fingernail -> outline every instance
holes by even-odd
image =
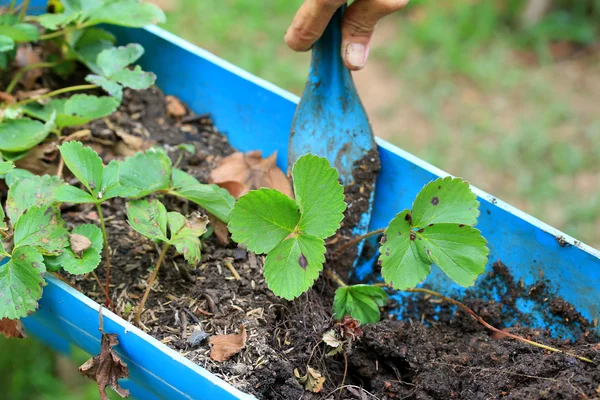
[[[359,69],[363,68],[366,62],[366,48],[363,44],[357,43],[349,43],[346,48],[345,54],[346,62],[353,67]]]

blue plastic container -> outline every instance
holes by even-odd
[[[158,77],[157,84],[165,93],[177,96],[198,113],[210,113],[219,129],[227,135],[232,145],[242,151],[261,149],[266,155],[278,150],[278,165],[285,170],[289,131],[298,98],[157,27],[143,29],[113,29],[121,43],[137,42],[144,46],[146,53],[142,60],[143,69],[155,72]],[[480,229],[489,242],[491,262],[502,260],[516,281],[522,279],[526,285],[535,282],[542,273],[548,279],[550,292],[569,302],[588,320],[597,321],[600,314],[600,252],[572,238],[474,187],[481,203]],[[140,399],[240,399],[252,397],[239,391],[112,313],[104,309],[104,327],[107,332],[118,334],[120,343],[117,350],[130,368],[131,379],[123,382],[123,386],[131,389],[132,395]],[[98,331],[98,304],[49,275],[38,312],[25,319],[25,325],[30,335],[37,337],[64,353],[76,345],[91,354],[99,353],[100,335]],[[449,174],[382,140],[378,140],[382,168],[378,183],[371,229],[383,228],[401,209],[409,208],[417,192],[430,180]],[[532,323],[552,330],[557,335],[569,335],[569,327],[547,315],[547,310],[523,302],[521,310],[533,314]],[[458,297],[465,291],[451,282],[436,269],[425,284],[446,294]],[[358,271],[363,274],[369,269],[368,265]],[[43,5],[44,1],[33,1],[33,5]]]

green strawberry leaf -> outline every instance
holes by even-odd
[[[166,19],[165,15],[160,8],[155,5],[149,3],[129,0],[117,0],[102,5],[102,6],[90,11],[88,14],[91,17],[88,23],[93,24],[98,24],[102,23],[135,28],[140,28],[152,24],[164,23]]]
[[[59,178],[55,176],[37,176],[35,175],[29,178],[20,179],[13,183],[8,192],[6,204],[6,212],[11,221],[14,226],[23,213],[32,206],[44,207],[45,208],[56,202],[55,195],[56,191],[59,187],[64,185],[64,182]]]
[[[141,200],[135,200],[127,203],[127,211],[128,221],[132,228],[142,235],[154,241],[167,242],[167,213],[166,209],[162,203],[155,199],[143,199]]]
[[[102,76],[92,74],[85,76],[85,80],[90,83],[95,84],[99,86],[109,94],[120,102],[122,99],[123,93],[123,89],[120,84]]]
[[[264,266],[264,274],[266,282],[275,295],[282,297],[288,300],[292,300],[310,288],[318,277],[325,260],[325,247],[323,239],[307,235],[303,235],[286,239],[271,251],[267,255]],[[288,197],[280,193],[281,196]]]
[[[96,199],[89,193],[85,191],[74,186],[68,185],[62,185],[56,189],[55,195],[55,199],[59,202],[71,203],[76,204],[80,204],[95,203]]]
[[[262,189],[251,191],[239,199],[231,212],[228,227],[234,241],[244,246],[249,250],[258,254],[272,252],[288,236],[294,231],[300,219],[300,215],[297,204],[287,196],[275,189]]]
[[[15,167],[13,162],[9,161],[3,161],[5,162],[0,162],[0,175],[3,175],[8,173],[14,169]]]
[[[103,169],[102,160],[94,150],[87,146],[85,146],[80,142],[72,141],[62,144],[59,148],[60,152],[65,164],[73,174],[88,190],[96,199],[99,189],[102,185]]]
[[[77,226],[72,232],[74,234],[78,234],[87,237],[93,244],[80,255],[73,252],[72,248],[67,247],[57,260],[67,272],[76,275],[85,274],[94,270],[99,264],[101,260],[101,255],[103,244],[102,232],[96,225],[90,224]]]
[[[80,14],[74,13],[71,14],[63,13],[61,14],[43,14],[38,17],[38,22],[45,28],[49,30],[57,30],[66,25],[74,21],[81,16]]]
[[[52,113],[56,112],[56,125],[60,128],[79,126],[100,118],[110,115],[115,112],[120,103],[116,98],[106,96],[100,97],[83,94],[72,95],[69,99],[53,99],[46,106],[36,103],[31,103],[23,107],[24,112],[33,117],[46,121],[51,117]]]
[[[203,184],[190,175],[178,169],[173,169],[172,174],[172,188],[169,192],[169,194],[184,198],[199,205],[225,223],[229,223],[229,215],[235,203],[235,198],[230,195],[228,191],[213,184]]]
[[[132,70],[128,69],[123,69],[111,75],[111,80],[115,81],[124,86],[136,90],[141,90],[146,89],[150,87],[155,83],[156,79],[156,75],[151,72],[147,72],[143,71],[139,65]]]
[[[346,206],[344,199],[343,186],[338,182],[339,177],[337,171],[329,165],[327,159],[308,154],[299,158],[294,165],[292,174],[295,197],[301,213],[300,226],[300,232],[319,237],[324,239],[334,234],[340,226]]]
[[[4,231],[8,230],[8,226],[6,222],[6,216],[4,210],[4,209],[0,203],[0,230]],[[5,254],[3,246],[1,249],[3,253],[4,254]],[[1,239],[0,241],[0,247],[2,244]]]
[[[362,324],[377,323],[380,319],[380,312],[379,307],[386,306],[388,297],[387,293],[381,288],[374,285],[357,285],[341,287],[336,290],[333,307],[334,315],[337,320],[341,320],[344,316],[348,315],[357,320]]]
[[[436,265],[455,282],[464,287],[473,285],[478,276],[485,272],[489,251],[486,245],[486,240],[480,235],[480,231],[467,225],[445,224],[436,224],[432,226],[427,226],[416,233],[417,241],[422,241],[423,248],[432,263]]]
[[[14,226],[14,241],[15,249],[20,247],[31,246],[36,248],[44,255],[53,255],[60,254],[66,246],[68,241],[68,231],[58,209],[54,207],[44,207],[32,206],[19,218]]]
[[[425,280],[431,269],[431,263],[422,253],[422,249],[419,248],[417,241],[416,233],[412,231],[410,223],[411,219],[410,212],[406,210],[397,215],[386,229],[384,235],[380,249],[380,260],[382,268],[381,272],[383,277],[388,284],[396,289],[403,290],[417,285]]]
[[[0,24],[0,35],[7,37],[11,39],[16,43],[31,42],[36,42],[39,38],[39,31],[35,25],[27,23],[17,23],[12,25],[8,24]]]
[[[144,50],[142,46],[138,44],[129,44],[126,46],[115,47],[104,50],[97,56],[97,64],[102,72],[103,75],[107,77],[112,77],[112,75],[125,69],[126,67],[135,62],[144,54]]]
[[[14,40],[13,39],[9,37],[4,35],[0,35],[0,52],[3,52],[13,50],[15,46]]]
[[[418,194],[413,204],[412,213],[412,226],[422,228],[430,224],[447,223],[452,223],[468,225],[472,226],[476,224],[479,213],[479,203],[476,196],[471,190],[468,183],[458,178],[447,177],[445,178],[440,178],[426,185]]]
[[[197,265],[201,260],[201,243],[199,237],[203,235],[207,230],[208,222],[208,218],[197,213],[187,220],[183,215],[175,212],[169,212],[167,216],[171,239],[167,242],[175,246],[178,252],[183,255],[190,265]]]
[[[171,161],[167,155],[163,150],[157,148],[153,148],[143,153],[140,152],[131,157],[129,157],[120,163],[119,182],[123,186],[139,190],[134,196],[137,197],[142,197],[159,190],[167,190],[170,188],[171,176]]]
[[[5,264],[0,266],[0,318],[18,319],[26,316],[37,309],[37,303],[42,295],[42,288],[45,284],[44,276],[45,268],[43,256],[34,247],[21,247],[14,250],[11,260]]]
[[[21,179],[25,179],[36,176],[32,173],[24,169],[16,168],[7,173],[5,177],[5,181],[7,186],[10,188],[17,180]]]
[[[116,197],[131,197],[137,195],[140,190],[133,188],[125,187],[120,184],[119,180],[120,162],[114,160],[104,167],[102,183],[102,186],[98,196],[100,198],[104,201]]]
[[[46,124],[27,118],[6,120],[0,123],[0,151],[5,152],[19,152],[29,150],[43,141],[54,127],[54,117],[51,116]]]

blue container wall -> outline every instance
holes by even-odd
[[[137,42],[145,46],[146,54],[141,61],[145,68],[157,74],[159,87],[168,94],[176,95],[198,113],[211,112],[218,128],[228,136],[233,146],[243,151],[260,149],[267,154],[278,150],[278,165],[285,169],[289,130],[298,98],[198,48],[158,28],[152,27],[145,30],[113,29],[122,43]],[[600,253],[488,195],[475,189],[480,198],[482,213],[479,227],[489,242],[491,263],[499,258],[506,264],[516,280],[523,279],[526,284],[535,281],[542,274],[550,280],[549,290],[573,304],[589,321],[598,318],[600,311]],[[126,383],[132,390],[133,395],[143,399],[162,398],[170,399],[243,398],[248,397],[108,311],[104,311],[105,331],[120,335],[118,350],[131,369],[131,381]],[[52,343],[59,349],[66,350],[73,344],[92,354],[99,351],[98,305],[61,282],[49,277],[49,285],[45,288],[39,311],[25,321],[28,332]],[[371,225],[373,229],[384,227],[396,213],[411,206],[412,199],[425,183],[446,173],[381,140],[379,146],[382,162],[382,169],[377,188],[375,210]],[[556,334],[568,334],[568,326],[552,319],[543,308],[533,308],[525,303],[520,307],[535,314],[534,323],[553,328]],[[424,283],[446,294],[459,295],[465,291],[436,272]],[[563,236],[568,246],[561,247],[555,238]],[[364,275],[371,267],[366,264],[359,269]],[[40,0],[31,2],[35,7],[45,4]]]

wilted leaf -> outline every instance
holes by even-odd
[[[129,372],[127,366],[116,353],[113,348],[119,344],[118,335],[114,334],[107,334],[102,331],[100,354],[87,361],[79,367],[79,372],[86,376],[97,383],[101,400],[108,400],[105,390],[108,385],[118,394],[122,397],[129,397],[129,391],[120,387],[118,380],[129,377]]]
[[[34,247],[17,247],[13,252],[12,258],[5,264],[0,266],[0,288],[2,288],[2,301],[0,301],[0,318],[17,319],[27,316],[31,312],[37,309],[37,303],[42,294],[42,288],[45,284],[44,278],[44,274],[46,270],[43,261],[43,257]]]
[[[73,233],[69,235],[69,240],[72,252],[78,253],[82,252],[88,249],[91,245],[92,244],[90,240],[86,237],[82,235],[74,233]]]
[[[65,184],[59,177],[46,175],[42,176],[35,175],[28,178],[19,179],[11,185],[7,195],[6,208],[6,212],[12,223],[14,225],[25,210],[32,206],[47,207],[55,203],[55,193],[58,187]]]
[[[101,252],[103,248],[103,240],[100,228],[92,224],[85,224],[76,227],[73,232],[69,237],[70,241],[70,248],[66,248],[62,254],[58,257],[58,261],[63,268],[68,272],[72,274],[83,274],[88,273],[96,268],[99,264],[101,260]]]
[[[2,318],[0,321],[0,332],[7,338],[17,338],[21,339],[26,337],[24,328],[22,322],[18,319],[12,319]]]
[[[324,342],[329,346],[335,348],[337,348],[343,345],[343,341],[339,338],[335,330],[332,329],[324,333],[322,337],[323,342]]]
[[[26,43],[19,46],[15,57],[15,61],[18,67],[22,68],[41,63],[42,60],[37,50],[32,47],[30,43]],[[35,86],[35,82],[43,75],[43,68],[33,68],[27,70],[21,77],[20,81],[27,90],[31,89]]]
[[[289,181],[285,175],[276,165],[277,152],[263,160],[261,151],[253,151],[246,153],[237,152],[223,159],[219,167],[212,171],[210,176],[211,182],[219,185],[223,184],[226,187],[232,190],[231,194],[238,198],[251,190],[262,188],[271,188],[276,189],[293,199],[293,192]],[[238,185],[233,184],[228,182],[236,182],[242,185],[241,190]]]
[[[307,374],[301,376],[298,369],[294,369],[294,374],[300,384],[303,384],[304,388],[309,391],[316,393],[318,393],[321,391],[326,380],[321,374],[320,372],[310,367],[307,367]]]
[[[213,360],[220,362],[224,362],[242,350],[245,346],[247,335],[244,324],[240,326],[240,334],[216,335],[211,337],[209,341],[210,345],[212,345],[210,356]]]
[[[57,142],[51,141],[46,141],[40,144],[39,144],[28,151],[23,153],[15,162],[15,165],[20,169],[29,171],[41,175],[45,174],[52,175],[56,175],[57,167],[55,163],[58,157],[59,153],[57,145]],[[7,153],[3,152],[3,154],[6,158]]]

